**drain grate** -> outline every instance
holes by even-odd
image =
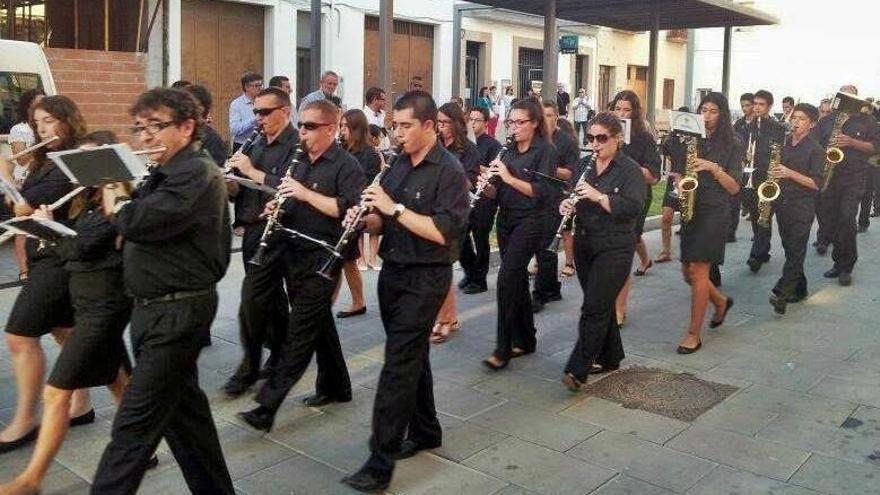
[[[589,384],[585,389],[588,394],[620,403],[625,407],[637,409],[688,422],[692,421],[722,401],[736,391],[739,387],[702,380],[688,373],[677,373],[666,370],[634,366],[614,373],[599,381]]]

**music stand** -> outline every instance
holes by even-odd
[[[246,177],[242,177],[231,174],[225,174],[224,177],[225,179],[233,181],[244,187],[256,190],[273,195],[277,193],[277,190],[268,185],[260,184]]]
[[[116,182],[129,182],[146,175],[147,169],[143,162],[124,144],[112,144],[89,149],[78,149],[47,153],[47,157],[54,161],[61,170],[70,178],[71,182],[87,187]]]
[[[18,217],[0,223],[0,227],[4,228],[17,234],[22,234],[50,243],[54,243],[63,238],[77,236],[76,231],[58,222],[42,218],[28,217]]]
[[[706,133],[705,122],[701,114],[674,111],[669,109],[669,116],[670,128],[672,132],[694,136],[702,138],[706,138]]]

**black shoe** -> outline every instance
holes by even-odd
[[[723,325],[727,315],[734,304],[734,300],[728,295],[727,300],[725,307],[724,313],[719,321],[710,321],[709,326],[711,328],[715,328],[719,327]]]
[[[0,454],[12,451],[25,446],[35,441],[38,435],[38,427],[34,427],[33,429],[23,436],[18,439],[7,442],[0,441]]]
[[[350,390],[349,393],[340,397],[333,397],[326,395],[317,393],[313,395],[304,398],[302,401],[304,405],[312,407],[320,407],[334,402],[345,403],[352,401]]]
[[[273,365],[267,363],[260,371],[259,374],[259,379],[267,379],[272,375],[273,371]]]
[[[860,233],[864,233],[868,231],[869,226],[867,225],[859,225],[857,229],[857,232]]]
[[[488,291],[488,288],[486,284],[479,284],[475,282],[471,282],[462,289],[464,294],[469,294],[467,295],[482,293]]]
[[[359,309],[351,311],[340,311],[335,314],[338,319],[350,318],[348,317],[358,316],[366,314],[367,310],[366,306],[364,306]]]
[[[606,365],[595,363],[594,362],[587,374],[601,374],[618,370],[620,366],[619,363],[614,365]]]
[[[471,281],[468,277],[464,277],[458,284],[458,289],[463,289],[467,286],[471,284]]]
[[[94,409],[88,410],[88,412],[76,417],[69,420],[69,427],[73,427],[88,424],[94,423],[96,417]]]
[[[257,380],[256,378],[245,377],[238,375],[234,375],[223,385],[222,389],[228,396],[237,397],[245,393]]]
[[[679,345],[676,350],[677,354],[685,355],[694,353],[700,349],[702,344],[699,342],[696,347],[690,348]]]
[[[839,276],[838,281],[841,286],[850,286],[852,283],[852,278],[851,273],[847,272],[841,272]]]
[[[531,302],[532,308],[533,313],[536,314],[540,312],[544,309],[545,305],[544,301],[542,299],[535,297],[533,297]]]
[[[775,312],[780,315],[784,315],[786,312],[786,308],[787,304],[785,300],[773,293],[769,298],[769,303],[772,305]]]
[[[841,276],[841,271],[836,268],[832,268],[824,273],[823,276],[826,278],[837,278]]]
[[[236,414],[237,417],[255,429],[267,432],[267,433],[271,431],[275,417],[275,412],[264,406],[259,406],[251,411],[241,412]]]
[[[816,252],[820,255],[825,255],[827,252],[828,247],[827,244],[821,243],[819,243],[816,247]]]
[[[419,452],[423,450],[428,450],[440,447],[441,446],[441,442],[427,444],[423,444],[410,439],[406,439],[401,444],[400,450],[391,456],[395,460],[401,460],[411,458]]]
[[[757,273],[760,269],[762,265],[761,261],[755,258],[750,257],[747,261],[747,265],[748,265],[752,273]]]
[[[380,478],[373,474],[363,469],[354,474],[340,479],[342,483],[358,491],[366,493],[380,493],[387,489],[390,483],[390,478]]]
[[[147,470],[150,470],[154,469],[158,466],[159,462],[158,456],[154,454],[150,459],[148,462],[147,466]]]

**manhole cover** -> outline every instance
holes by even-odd
[[[701,380],[688,373],[675,373],[666,370],[634,366],[614,373],[586,387],[586,393],[620,403],[625,407],[638,409],[684,421],[692,421],[736,391],[738,387]]]

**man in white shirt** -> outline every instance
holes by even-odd
[[[383,89],[376,87],[371,87],[366,93],[365,98],[366,104],[363,109],[363,111],[369,124],[377,126],[381,128],[385,128],[386,112],[383,110],[386,102],[386,94]]]

